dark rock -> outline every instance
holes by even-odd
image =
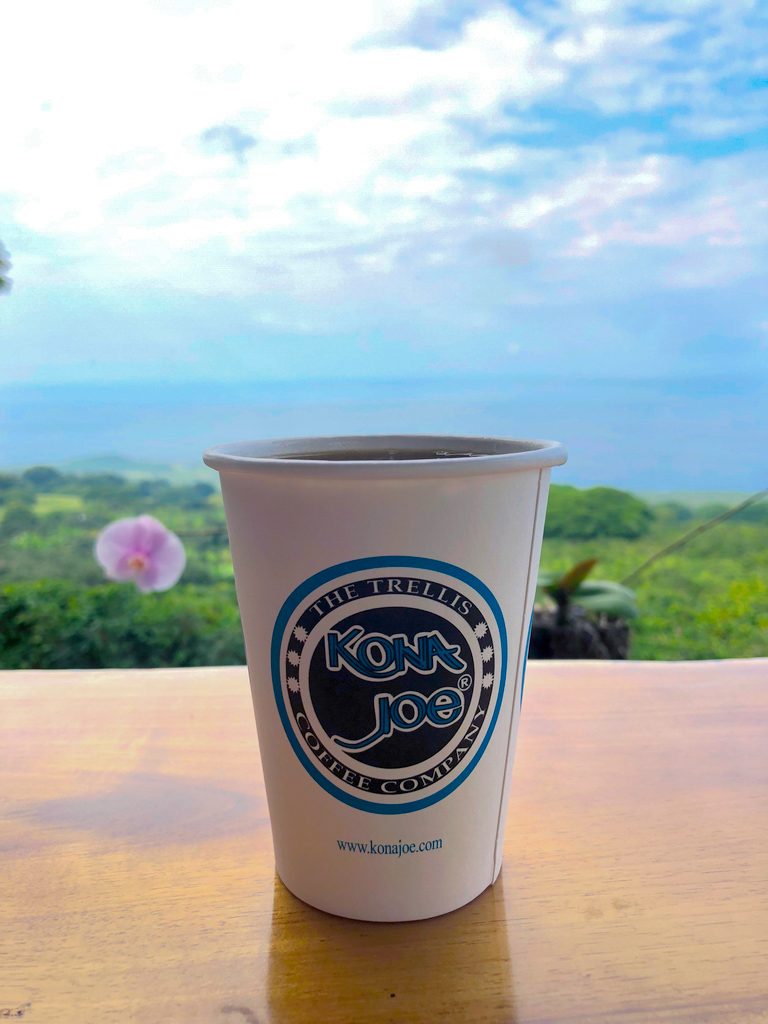
[[[583,610],[575,606],[569,606],[564,617],[558,610],[534,612],[529,652],[529,657],[533,659],[627,659],[629,650],[630,634],[629,624],[624,621],[601,616],[596,621]]]

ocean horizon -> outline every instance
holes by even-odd
[[[570,462],[555,472],[557,482],[588,486],[599,484],[644,491],[755,491],[768,483],[768,382],[759,379],[710,377],[691,379],[446,378],[427,380],[327,380],[235,382],[154,382],[12,385],[0,387],[0,467],[12,470],[35,464],[60,465],[107,456],[145,463],[199,467],[202,451],[211,444],[248,438],[356,433],[449,433],[556,439],[567,444]]]

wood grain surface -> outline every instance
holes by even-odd
[[[528,674],[502,880],[466,908],[432,921],[395,925],[362,924],[327,916],[298,902],[276,880],[248,686],[244,669],[0,673],[0,1017],[32,1024],[248,1024],[322,1022],[578,1022],[751,1024],[768,1018],[768,661],[685,664],[532,663]]]

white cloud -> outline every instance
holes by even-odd
[[[629,200],[657,191],[662,185],[663,159],[651,154],[634,163],[612,164],[603,158],[580,175],[570,178],[552,190],[530,195],[512,205],[506,214],[507,223],[516,228],[528,228],[543,220],[574,212],[580,220],[586,221],[606,211],[622,205]]]
[[[672,124],[688,136],[708,140],[714,140],[740,136],[759,131],[768,124],[768,113],[765,108],[751,113],[746,111],[738,114],[729,113],[719,116],[712,116],[711,112],[704,111],[674,118]]]
[[[293,1],[268,10],[242,2],[196,6],[134,4],[115,24],[113,8],[86,0],[66,6],[32,0],[6,19],[6,76],[15,86],[4,129],[3,190],[14,200],[16,220],[25,228],[64,240],[100,258],[91,271],[102,279],[130,273],[197,289],[206,287],[206,275],[187,276],[181,253],[198,260],[208,247],[220,245],[224,256],[258,250],[251,282],[258,290],[259,263],[287,260],[324,240],[330,250],[355,240],[360,230],[379,237],[408,224],[428,227],[439,220],[435,205],[455,201],[462,167],[494,170],[509,160],[512,147],[495,147],[486,158],[455,119],[484,122],[511,100],[524,105],[556,85],[563,76],[544,47],[542,31],[507,9],[480,12],[442,49],[422,49],[394,39],[416,13],[439,5],[417,0],[384,3],[336,0],[330,6]],[[237,154],[209,144],[222,125],[248,143]],[[365,262],[374,269],[389,264],[368,255]]]
[[[535,108],[557,109],[564,128],[586,113],[592,118],[661,110],[673,103],[677,123],[703,139],[760,125],[759,108],[737,111],[718,86],[730,74],[751,74],[760,64],[760,47],[747,30],[749,4],[651,3],[639,21],[629,3],[589,0],[531,6],[526,14],[500,3],[479,3],[458,22],[451,22],[452,5],[434,0],[284,0],[279,5],[185,0],[137,1],[120,9],[96,0],[27,0],[4,15],[4,75],[14,94],[4,113],[0,185],[19,227],[49,239],[79,281],[109,288],[130,280],[196,293],[252,296],[269,318],[287,315],[268,302],[360,293],[360,281],[482,267],[509,273],[529,264],[530,274],[515,285],[527,296],[538,294],[535,273],[579,276],[604,252],[656,248],[675,253],[677,281],[690,280],[699,248],[750,251],[765,242],[764,217],[756,216],[757,188],[746,188],[739,174],[761,175],[758,162],[733,157],[704,163],[664,153],[664,128],[630,146],[617,134],[564,146],[550,130],[559,120]],[[708,274],[749,273],[746,260],[709,263]],[[647,270],[649,283],[664,271],[658,261]],[[440,19],[433,45],[422,38]]]

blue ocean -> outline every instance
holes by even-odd
[[[163,382],[34,386],[20,385],[0,388],[0,467],[11,468],[39,464],[61,465],[104,456],[119,456],[141,463],[199,466],[201,452],[210,444],[247,438],[354,433],[455,433],[555,439],[567,444],[570,462],[557,473],[557,480],[583,486],[601,484],[643,491],[706,490],[751,491],[767,486],[768,478],[768,383],[761,380],[709,378],[698,379],[597,380],[527,379],[358,380],[208,383]]]

